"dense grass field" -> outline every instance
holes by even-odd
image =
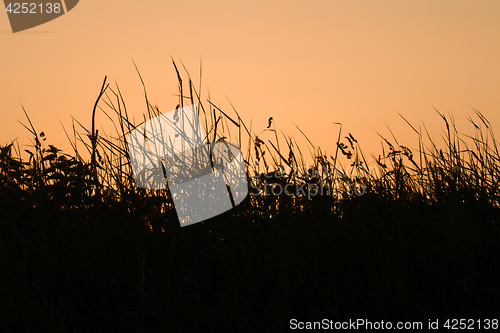
[[[92,113],[92,129],[81,128],[77,120],[68,135],[75,151],[62,152],[26,118],[25,126],[33,138],[32,147],[24,152],[17,141],[0,146],[0,332],[230,332],[288,331],[292,318],[304,322],[324,320],[343,321],[366,319],[378,322],[421,321],[426,328],[429,319],[500,319],[500,191],[500,157],[490,123],[474,109],[469,135],[460,134],[451,118],[436,111],[446,133],[444,140],[432,140],[429,133],[408,123],[408,129],[419,134],[418,151],[399,144],[395,138],[381,138],[385,148],[378,156],[366,157],[354,135],[341,131],[332,134],[338,150],[328,155],[311,142],[309,147],[300,147],[292,136],[279,135],[272,118],[256,132],[244,123],[235,109],[225,111],[200,96],[189,76],[183,79],[179,73],[179,105],[197,104],[208,141],[228,141],[241,145],[244,154],[251,194],[236,208],[203,222],[181,229],[169,190],[141,190],[133,181],[126,141],[127,134],[136,126],[129,118],[119,89],[108,86],[105,79]],[[310,189],[325,183],[339,190],[321,195],[272,195],[272,190],[287,184]],[[116,136],[102,136],[96,128],[95,114],[104,112],[115,121]],[[148,99],[144,89],[147,106],[145,117],[149,119],[161,113]],[[266,186],[268,195],[254,190]]]

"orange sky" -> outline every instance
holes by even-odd
[[[389,137],[386,122],[402,144],[416,148],[417,137],[397,114],[401,113],[416,126],[422,120],[434,136],[439,137],[442,125],[434,107],[444,113],[453,112],[460,130],[469,134],[474,133],[464,117],[472,113],[471,107],[478,108],[496,127],[500,126],[500,1],[427,0],[411,1],[341,1],[327,0],[303,1],[138,1],[122,0],[82,1],[69,13],[43,25],[15,34],[11,32],[6,12],[0,13],[0,113],[0,144],[5,144],[19,136],[21,144],[29,144],[29,134],[17,121],[25,121],[21,104],[26,108],[38,132],[45,131],[48,142],[66,150],[70,147],[66,141],[60,121],[69,128],[72,115],[86,126],[90,125],[91,111],[105,75],[120,86],[129,110],[138,120],[145,111],[142,87],[132,62],[137,64],[145,81],[151,102],[165,112],[174,109],[177,103],[177,81],[170,57],[183,62],[194,78],[198,76],[200,57],[203,63],[203,93],[206,98],[208,89],[213,100],[225,110],[231,111],[226,94],[247,124],[252,120],[256,133],[266,127],[268,117],[272,116],[284,132],[300,137],[292,122],[298,124],[314,143],[333,151],[338,129],[332,122],[342,122],[344,134],[351,132],[365,150],[380,153],[380,140],[374,130]],[[98,112],[96,121],[106,127],[106,116]]]

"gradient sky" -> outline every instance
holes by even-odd
[[[209,90],[213,102],[220,104],[223,110],[231,111],[229,99],[248,125],[252,120],[255,133],[265,128],[269,117],[274,117],[277,127],[297,138],[301,136],[292,123],[299,125],[312,141],[332,154],[339,129],[333,122],[343,122],[343,133],[352,133],[366,151],[380,152],[380,140],[375,130],[390,138],[385,122],[403,145],[417,147],[417,136],[396,113],[400,113],[416,126],[422,121],[437,139],[442,132],[442,123],[434,108],[444,113],[452,112],[461,131],[472,135],[472,127],[464,118],[473,113],[472,107],[479,109],[495,127],[500,127],[500,0],[341,1],[327,0],[303,1],[174,1],[86,0],[79,3],[72,11],[57,19],[26,31],[12,34],[6,12],[0,13],[0,145],[19,137],[20,145],[29,144],[29,134],[17,121],[25,121],[21,102],[29,114],[38,132],[44,131],[50,143],[66,150],[70,149],[60,122],[70,128],[72,116],[89,127],[92,108],[105,75],[112,84],[116,80],[123,94],[129,111],[138,120],[145,111],[142,87],[132,61],[136,63],[146,84],[151,102],[165,112],[174,109],[177,103],[177,81],[171,59],[182,61],[193,77],[198,77],[200,58],[203,65],[203,98]],[[97,113],[97,123],[107,129],[109,124],[102,113]]]

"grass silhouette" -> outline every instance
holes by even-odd
[[[75,120],[71,133],[67,133],[74,151],[69,155],[46,143],[45,133],[36,131],[29,118],[26,127],[35,140],[24,159],[17,141],[0,147],[0,296],[0,321],[3,331],[93,331],[227,331],[234,328],[249,332],[286,330],[294,317],[300,321],[365,319],[391,321],[421,320],[425,328],[428,319],[495,319],[500,309],[499,257],[500,249],[498,225],[500,217],[499,195],[500,157],[490,122],[476,109],[470,121],[475,131],[473,136],[459,134],[452,117],[438,113],[446,128],[442,149],[426,130],[407,124],[419,137],[417,152],[381,136],[384,151],[369,163],[353,134],[344,135],[340,124],[335,154],[329,156],[309,141],[310,164],[293,137],[278,133],[273,117],[258,135],[245,125],[235,108],[229,112],[202,100],[187,71],[187,89],[175,63],[179,84],[179,105],[196,104],[208,141],[236,142],[244,151],[250,194],[239,206],[210,220],[180,229],[170,190],[145,190],[134,183],[125,137],[138,125],[129,118],[119,87],[112,88],[104,81],[92,114],[92,128],[88,131]],[[100,135],[94,123],[98,110],[114,120],[116,136]],[[143,81],[146,106],[144,121],[162,113],[149,102]],[[315,196],[297,189],[317,190],[322,184],[339,190]],[[265,195],[287,185],[295,195]]]

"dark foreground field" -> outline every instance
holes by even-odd
[[[86,160],[77,153],[66,155],[44,142],[45,137],[28,124],[35,140],[27,158],[21,159],[16,144],[2,146],[0,155],[0,332],[210,332],[256,332],[289,330],[291,318],[300,321],[367,319],[374,321],[422,321],[425,329],[429,319],[498,319],[500,311],[500,251],[499,158],[489,122],[477,111],[476,134],[468,147],[448,119],[442,116],[447,129],[444,148],[421,142],[419,152],[385,141],[388,150],[377,160],[380,172],[377,176],[361,178],[352,172],[334,180],[329,176],[273,179],[277,182],[361,182],[366,188],[364,195],[272,196],[249,196],[236,208],[204,222],[181,228],[168,190],[144,190],[135,186],[127,161],[128,156],[123,138],[116,142],[100,136],[94,128],[78,138],[89,148],[91,157]],[[279,151],[278,141],[259,139],[242,124],[239,116],[233,121],[250,140],[251,147],[245,157],[248,166],[257,161],[291,169],[298,168],[304,159],[289,137]],[[313,157],[313,167],[339,168],[341,158],[359,168],[368,166],[355,138],[338,136],[338,151],[328,157],[316,149]],[[109,88],[103,96],[116,99],[112,109],[118,117],[118,136],[128,133],[132,127],[119,105],[120,95]],[[207,107],[205,117],[217,124],[216,113],[225,119],[214,107]],[[222,134],[212,130],[213,139],[222,138]],[[249,181],[257,175],[248,168]],[[190,96],[197,103],[196,91]]]

